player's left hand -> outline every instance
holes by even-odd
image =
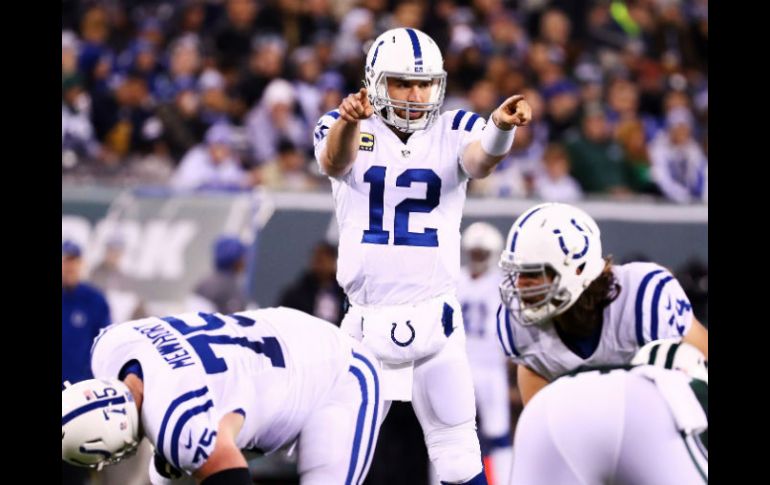
[[[510,130],[514,126],[524,126],[530,123],[532,116],[532,111],[531,107],[522,95],[514,95],[505,100],[492,114],[492,120],[498,128],[505,130]]]

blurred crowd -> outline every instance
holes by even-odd
[[[279,190],[329,190],[312,157],[312,130],[319,117],[361,86],[366,49],[378,34],[393,27],[418,28],[434,38],[443,52],[448,79],[444,110],[463,108],[487,117],[501,101],[512,94],[523,93],[534,108],[534,124],[518,130],[513,151],[490,178],[470,183],[470,194],[569,201],[595,196],[623,199],[641,194],[681,203],[707,202],[708,189],[708,6],[706,0],[228,0],[62,0],[62,181],[123,185],[160,185],[179,190],[243,190],[258,186]]]

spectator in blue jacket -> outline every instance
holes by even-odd
[[[81,282],[82,262],[81,248],[73,241],[65,241],[62,245],[62,383],[66,380],[74,383],[94,377],[90,369],[90,352],[91,344],[101,328],[111,323],[108,303],[100,290],[88,284]]]

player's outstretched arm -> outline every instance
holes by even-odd
[[[340,117],[330,128],[326,145],[321,153],[321,163],[325,173],[330,176],[337,177],[344,175],[349,171],[356,156],[359,137],[359,121],[370,117],[375,112],[369,101],[366,89],[362,87],[358,93],[348,95],[341,103],[339,107]]]
[[[532,114],[531,107],[522,95],[514,95],[505,100],[492,114],[483,132],[480,140],[471,143],[467,146],[463,155],[463,165],[468,173],[473,178],[483,178],[489,175],[500,161],[507,155],[511,148],[514,140],[515,127],[528,125],[531,120]]]

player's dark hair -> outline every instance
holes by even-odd
[[[585,290],[569,310],[554,319],[561,329],[574,336],[583,337],[591,335],[602,322],[604,308],[617,298],[621,291],[621,287],[611,269],[612,265],[612,256],[606,256],[605,261],[605,266],[602,272]]]

